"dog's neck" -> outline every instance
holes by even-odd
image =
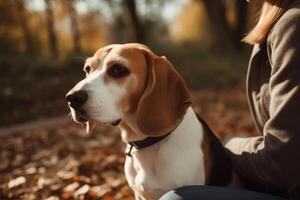
[[[135,141],[143,140],[148,137],[148,136],[141,131],[138,127],[137,124],[136,115],[133,113],[127,113],[124,118],[120,124],[119,127],[121,131],[121,137],[124,142],[127,143]]]
[[[119,126],[121,133],[122,140],[126,143],[132,142],[134,141],[138,141],[146,139],[146,138],[150,136],[145,134],[138,128],[137,124],[136,115],[134,114],[128,113],[122,121]],[[172,132],[177,131],[175,130],[179,128],[177,127],[184,125],[182,124],[188,123],[188,120],[187,119],[192,117],[192,115],[196,115],[191,107],[189,107],[182,121],[181,122]]]
[[[180,124],[175,128],[167,138],[168,138],[163,144],[165,149],[171,149],[174,154],[170,155],[173,159],[172,155],[178,156],[176,150],[180,149],[180,152],[185,151],[189,151],[192,147],[199,146],[203,155],[202,160],[204,165],[205,181],[206,184],[219,185],[227,185],[231,179],[232,169],[231,162],[223,146],[212,132],[204,120],[197,116],[191,107],[189,107],[186,112],[183,119]],[[122,138],[124,142],[128,143],[134,141],[144,140],[145,138],[149,137],[136,128],[137,126],[128,125],[122,122],[121,128]],[[135,153],[131,154],[134,159],[139,159],[143,160],[143,156],[149,159],[148,153],[152,156],[157,156],[159,152],[161,153],[159,145],[153,146],[154,148],[150,147],[142,151],[135,151]],[[190,155],[194,155],[196,151]],[[131,152],[128,148],[129,152]]]

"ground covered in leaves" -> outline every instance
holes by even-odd
[[[46,129],[37,129],[33,131],[25,131],[17,133],[9,137],[1,138],[0,149],[0,199],[24,199],[28,200],[33,199],[45,199],[49,200],[64,199],[102,199],[107,200],[116,199],[133,199],[132,192],[128,186],[123,171],[123,166],[125,158],[124,153],[124,144],[121,142],[118,130],[110,127],[97,127],[93,134],[89,135],[85,134],[84,128],[72,123],[63,126]],[[220,139],[233,135],[256,135],[251,119],[247,104],[243,86],[239,87],[222,90],[203,90],[194,92],[194,108],[208,123]]]

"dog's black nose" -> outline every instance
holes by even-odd
[[[88,96],[87,92],[80,90],[81,91],[77,91],[66,95],[66,98],[72,108],[77,109],[81,108],[86,101],[87,101],[88,97]]]

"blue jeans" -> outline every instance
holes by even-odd
[[[160,200],[287,200],[284,198],[263,193],[255,192],[246,190],[229,188],[224,187],[208,186],[186,186],[168,192],[161,197]]]

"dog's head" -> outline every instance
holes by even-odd
[[[119,124],[128,113],[134,114],[138,128],[144,133],[148,135],[157,135],[169,132],[177,126],[182,119],[189,105],[191,104],[190,95],[184,81],[181,77],[174,69],[171,63],[164,57],[160,57],[156,55],[147,47],[143,45],[134,43],[120,45],[111,45],[100,49],[91,57],[87,59],[84,68],[86,74],[86,78],[82,80],[73,88],[68,93],[66,97],[74,120],[81,123],[88,123],[92,121],[111,124],[115,126]]]

